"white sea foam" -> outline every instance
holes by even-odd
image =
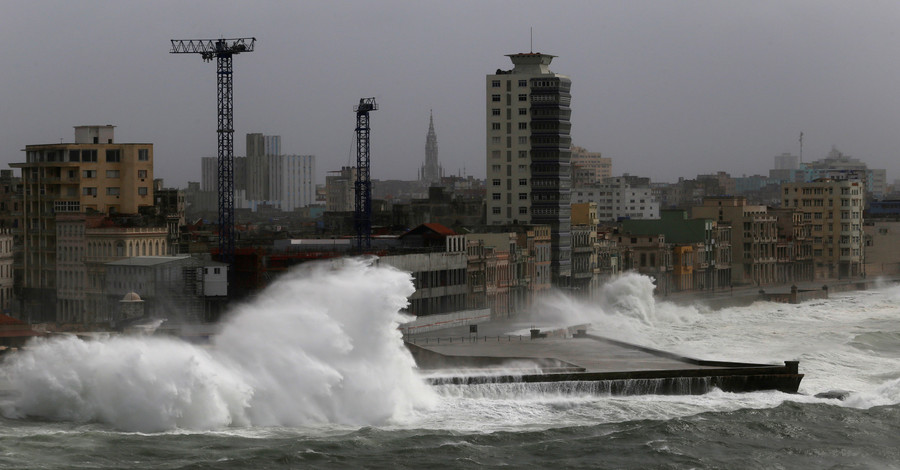
[[[531,314],[531,321],[538,327],[545,328],[589,324],[592,332],[615,339],[652,346],[652,335],[647,333],[656,329],[664,329],[673,324],[689,324],[699,320],[701,316],[697,308],[692,306],[679,306],[666,302],[657,302],[654,297],[654,285],[652,279],[634,272],[627,272],[603,285],[599,294],[592,300],[575,299],[560,292],[555,293],[543,298]]]
[[[704,359],[778,364],[785,360],[800,360],[800,373],[805,373],[799,395],[776,392],[728,393],[716,390],[701,396],[612,396],[571,393],[551,393],[525,385],[442,386],[438,389],[443,398],[434,413],[423,418],[422,427],[439,427],[475,431],[536,429],[647,419],[666,419],[706,412],[726,412],[749,408],[771,408],[788,401],[807,403],[828,403],[859,408],[900,404],[900,349],[898,329],[900,287],[893,285],[883,289],[834,295],[830,299],[795,305],[758,302],[748,306],[709,310],[654,301],[650,279],[627,274],[607,286],[604,301],[579,302],[563,296],[551,299],[534,319],[535,325],[544,328],[591,322],[591,329],[599,334]],[[848,390],[852,392],[846,401],[815,398],[814,394],[829,390]]]
[[[100,421],[124,430],[155,431],[178,428],[212,429],[230,425],[299,426],[320,424],[375,425],[404,419],[418,407],[428,407],[434,392],[416,375],[413,359],[403,345],[397,326],[403,319],[399,312],[413,291],[410,275],[391,268],[376,267],[360,259],[308,265],[289,273],[260,295],[259,299],[242,306],[229,316],[211,348],[203,348],[172,339],[152,337],[118,337],[88,342],[71,337],[41,340],[2,366],[18,396],[3,406],[4,417],[37,416],[55,420]]]

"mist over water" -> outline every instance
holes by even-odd
[[[410,275],[391,268],[375,267],[365,260],[354,259],[310,264],[285,275],[253,301],[241,306],[229,315],[211,346],[203,347],[161,337],[113,337],[95,342],[66,337],[38,341],[3,365],[2,371],[19,395],[1,407],[5,418],[39,417],[54,420],[107,423],[124,430],[157,431],[179,428],[200,430],[234,426],[309,426],[326,423],[356,426],[383,425],[406,419],[418,408],[427,408],[436,395],[414,371],[414,361],[403,345],[397,326],[405,318],[399,313],[414,290]]]
[[[654,285],[652,279],[634,272],[627,272],[600,287],[600,293],[591,300],[577,299],[557,291],[542,299],[529,315],[530,321],[537,327],[547,328],[572,326],[586,324],[591,332],[615,339],[654,347],[651,331],[665,328],[674,324],[689,324],[699,321],[702,317],[697,307],[691,306],[679,306],[666,302],[658,302],[654,297]]]

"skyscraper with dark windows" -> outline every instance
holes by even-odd
[[[543,224],[551,227],[552,262],[551,266],[554,284],[565,287],[571,274],[570,191],[570,158],[571,154],[570,121],[571,79],[551,71],[548,66],[555,56],[539,53],[508,54],[514,66],[511,70],[498,70],[486,77],[486,124],[487,224],[492,225]]]

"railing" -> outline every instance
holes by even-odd
[[[472,335],[470,336],[448,337],[427,337],[423,338],[409,337],[405,337],[406,342],[414,344],[455,344],[485,342],[502,342],[523,341],[523,335],[508,335],[482,336]],[[526,338],[532,339],[530,336]]]

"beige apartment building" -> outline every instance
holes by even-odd
[[[862,274],[865,261],[864,252],[863,217],[865,194],[865,183],[860,181],[842,180],[823,178],[811,182],[801,183],[787,183],[782,185],[782,201],[783,207],[802,212],[804,222],[811,224],[812,254],[816,278],[834,278],[855,277]]]
[[[22,244],[20,248],[23,255],[15,263],[16,282],[24,315],[31,321],[56,321],[57,259],[57,240],[56,215],[70,213],[137,214],[140,207],[153,205],[153,145],[149,143],[115,143],[113,125],[99,126],[76,126],[74,143],[27,145],[25,149],[26,159],[25,163],[11,163],[10,167],[21,169],[22,185],[22,200],[18,231]]]
[[[745,197],[721,196],[721,197],[704,197],[702,206],[691,207],[691,218],[700,218],[711,219],[719,223],[729,223],[732,228],[732,254],[731,279],[735,285],[764,285],[776,282],[777,217],[769,212],[765,205],[748,205]]]
[[[571,153],[572,188],[592,185],[601,183],[607,178],[612,178],[612,165],[611,158],[603,157],[601,153],[597,152],[588,152],[584,147],[572,146]]]

